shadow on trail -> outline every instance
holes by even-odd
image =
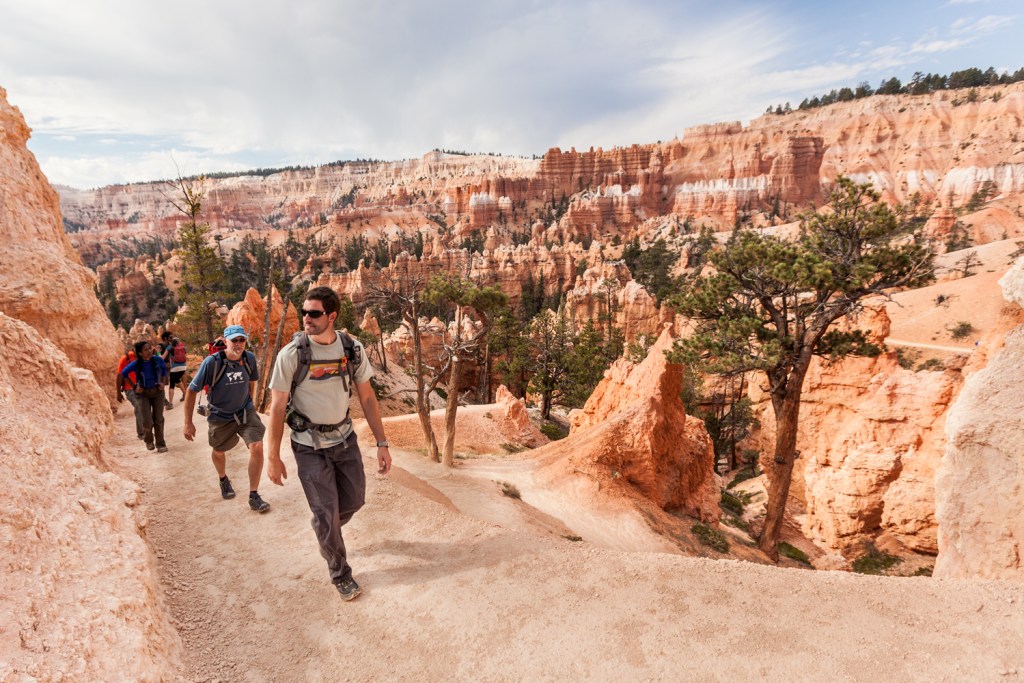
[[[426,542],[391,540],[369,545],[357,551],[362,556],[392,556],[404,562],[399,563],[389,560],[389,566],[360,572],[359,579],[367,584],[377,586],[416,585],[427,581],[446,579],[457,574],[509,562],[531,551],[520,544],[510,543],[507,537],[500,535],[470,544],[462,542]]]

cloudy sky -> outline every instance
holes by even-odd
[[[434,148],[530,155],[552,148],[628,145],[672,138],[688,126],[724,120],[749,120],[767,107],[867,81],[874,87],[886,76],[907,80],[914,71],[945,73],[973,66],[1015,70],[1024,66],[1024,4],[1019,0],[725,0],[709,1],[437,0],[234,0],[154,2],[134,0],[0,0],[0,84],[34,131],[29,144],[51,182],[83,188],[186,174],[363,158],[394,159],[417,157]]]

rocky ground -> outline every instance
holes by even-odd
[[[365,593],[352,603],[343,603],[328,582],[290,454],[285,455],[290,477],[282,489],[265,482],[260,490],[273,507],[265,516],[249,512],[244,496],[222,501],[205,443],[186,443],[181,436],[182,407],[167,412],[168,454],[148,453],[134,435],[130,416],[122,409],[108,453],[143,486],[150,542],[157,555],[162,586],[185,646],[185,680],[230,680],[686,680],[773,679],[808,680],[1016,680],[1024,677],[1024,584],[1009,582],[870,577],[838,572],[784,570],[736,561],[714,561],[653,552],[623,552],[561,538],[556,517],[539,533],[534,514],[507,515],[504,522],[485,522],[455,508],[488,507],[483,517],[511,502],[485,477],[442,472],[417,453],[396,448],[394,473],[385,479],[369,475],[367,505],[346,528],[351,560]],[[245,490],[245,457],[238,447],[229,455],[228,468],[238,490]],[[446,496],[424,479],[465,481],[474,495]]]

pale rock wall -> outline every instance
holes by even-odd
[[[1024,579],[1024,400],[1021,388],[1024,384],[1024,324],[1007,334],[1002,349],[994,353],[987,366],[969,377],[947,417],[946,432],[948,442],[936,476],[936,514],[939,524],[939,553],[934,572],[934,576]],[[1005,299],[1024,307],[1024,262],[1022,258],[1000,281]]]
[[[154,560],[145,541],[145,517],[139,510],[140,492],[135,484],[108,470],[100,449],[113,426],[106,400],[90,372],[72,367],[63,352],[39,353],[49,342],[30,326],[0,313],[0,446],[0,468],[5,474],[4,496],[0,496],[0,538],[4,549],[0,574],[0,670],[0,680],[164,681],[180,670],[181,642],[161,604]]]
[[[139,508],[139,488],[110,470],[100,450],[113,425],[108,397],[113,395],[113,376],[122,346],[92,292],[94,280],[65,240],[56,196],[25,146],[29,131],[17,109],[7,104],[5,92],[0,88],[0,413],[0,468],[5,474],[5,487],[0,500],[0,540],[3,548],[0,592],[0,680],[166,681],[176,678],[181,669],[181,643],[160,600],[155,564],[145,541],[145,519]]]
[[[93,293],[96,277],[84,266],[65,235],[60,210],[59,198],[42,173],[34,156],[26,146],[30,131],[18,109],[7,102],[6,91],[0,88],[0,311],[31,325],[66,354],[74,365],[90,370],[95,374],[109,399],[113,399],[113,375],[121,350],[116,334]]]

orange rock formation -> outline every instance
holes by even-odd
[[[614,488],[625,486],[667,511],[680,511],[704,520],[717,520],[720,515],[718,486],[713,468],[713,449],[703,422],[686,414],[680,397],[683,367],[668,362],[664,354],[673,345],[670,331],[665,329],[642,363],[635,365],[624,359],[615,362],[581,411],[575,415],[569,437],[536,451],[538,459],[549,453],[565,454],[555,465],[563,471],[590,476]]]

